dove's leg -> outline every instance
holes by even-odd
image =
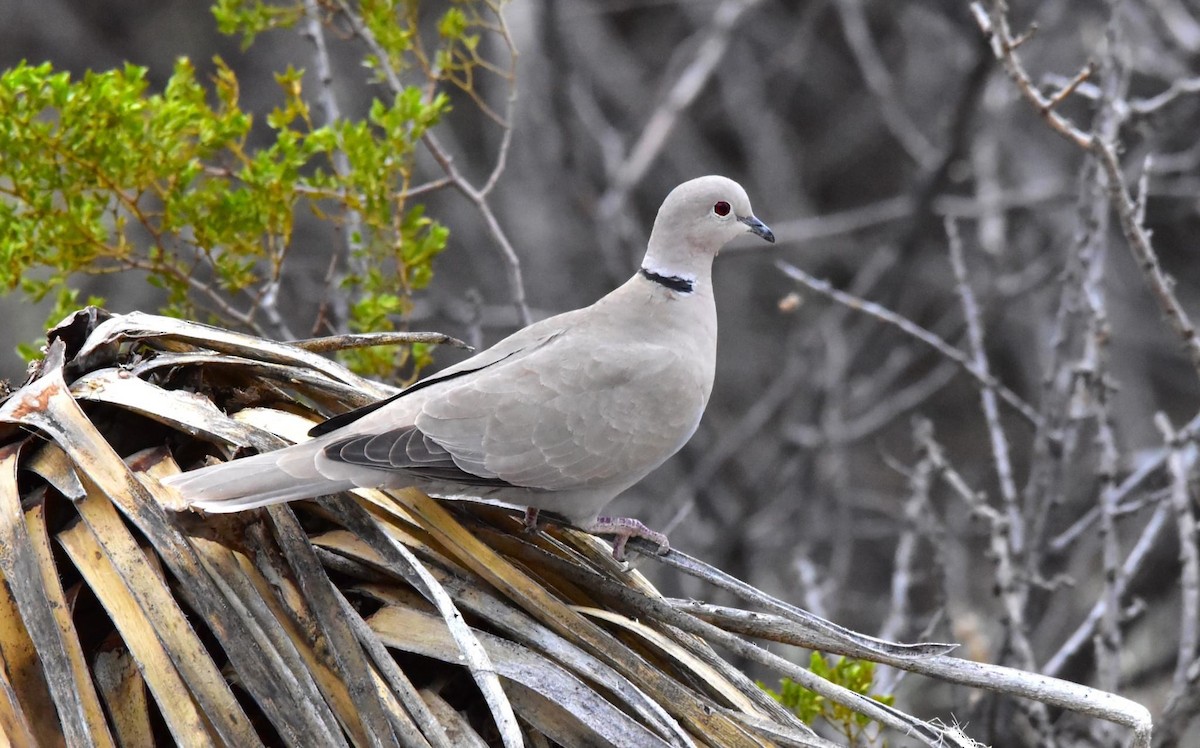
[[[665,554],[670,548],[668,540],[665,534],[652,530],[636,519],[625,517],[606,517],[600,516],[583,529],[594,534],[613,535],[617,537],[613,550],[613,557],[619,561],[624,559],[624,552],[625,546],[630,537],[640,537],[655,543],[659,546],[658,554]]]
[[[539,509],[532,507],[526,507],[523,523],[525,531],[528,532],[535,532],[538,528],[538,521]]]

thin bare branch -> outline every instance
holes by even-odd
[[[843,32],[867,87],[880,106],[882,120],[895,139],[916,163],[926,170],[934,169],[940,157],[940,152],[921,131],[902,105],[897,94],[897,86],[872,37],[862,0],[837,0],[834,5],[838,12]]]
[[[1012,36],[1007,17],[1007,3],[1002,0],[992,0],[986,9],[981,2],[972,3],[970,7],[977,22],[990,42],[994,54],[1025,97],[1033,104],[1036,110],[1054,131],[1072,141],[1085,150],[1090,146],[1091,137],[1058,112],[1056,107],[1060,100],[1056,95],[1046,96],[1037,89],[1016,54],[1017,48],[1029,38],[1028,36],[1017,39]],[[1072,88],[1078,87],[1078,83],[1067,83]]]
[[[1197,544],[1197,521],[1193,510],[1194,502],[1190,485],[1190,478],[1196,462],[1196,450],[1195,445],[1180,439],[1165,414],[1159,413],[1156,422],[1170,451],[1168,459],[1168,471],[1170,475],[1170,503],[1174,512],[1179,544],[1181,606],[1178,651],[1168,702],[1180,699],[1191,686],[1194,679],[1191,673],[1200,649],[1200,548]]]
[[[987,372],[979,371],[967,355],[928,330],[897,314],[873,302],[856,297],[834,288],[828,281],[819,280],[789,263],[779,261],[775,264],[784,274],[832,300],[849,308],[866,314],[896,328],[927,345],[958,365],[969,375],[985,387],[992,387],[1002,399],[1032,424],[1039,425],[1041,418],[1034,408]]]
[[[1168,88],[1159,94],[1152,97],[1132,100],[1129,104],[1130,112],[1135,115],[1146,116],[1166,107],[1185,95],[1200,93],[1200,76],[1191,78],[1181,78],[1173,80]]]
[[[1009,525],[1007,535],[1012,553],[1019,558],[1023,553],[1025,537],[1025,521],[1018,499],[1010,454],[1009,443],[1000,420],[996,386],[984,384],[980,392],[981,401],[999,484],[1001,499]],[[967,276],[961,238],[953,219],[945,219],[950,259],[956,282],[956,290],[960,298],[966,323],[973,367],[988,381],[994,382],[987,359],[979,307]]]
[[[325,36],[324,12],[318,0],[305,0],[304,34],[314,45],[313,55],[315,72],[318,80],[317,98],[325,123],[330,125],[341,120],[341,110],[338,102],[332,65]],[[340,231],[344,242],[342,259],[353,275],[363,275],[366,269],[363,264],[364,260],[360,251],[363,234],[362,217],[357,210],[347,209],[344,216],[344,225]],[[328,323],[329,312],[334,317],[333,328],[339,328],[338,320],[345,320],[348,312],[345,299],[339,291],[342,274],[338,273],[335,257],[326,280],[321,312],[319,319]],[[340,148],[332,153],[332,166],[336,174],[343,177],[349,174],[350,166],[347,154]]]
[[[1119,581],[1115,591],[1121,598],[1125,595],[1128,582],[1138,571],[1157,544],[1161,542],[1161,534],[1165,529],[1171,509],[1168,503],[1164,502],[1156,509],[1123,562]],[[1038,671],[1053,677],[1062,673],[1068,661],[1078,655],[1092,640],[1108,605],[1104,597],[1097,600],[1081,623]]]
[[[502,126],[503,134],[495,163],[482,188],[477,188],[457,169],[452,158],[433,131],[427,131],[421,140],[445,174],[445,179],[473,205],[483,218],[489,234],[498,246],[505,265],[513,304],[523,326],[533,321],[527,302],[520,260],[488,200],[489,194],[497,183],[507,161],[507,153],[511,144],[512,112],[517,100],[515,70],[517,52],[509,35],[503,38],[509,50],[512,69],[506,78],[510,88],[506,103],[508,117]],[[355,34],[361,38],[377,59],[377,66],[389,88],[397,94],[404,88],[398,72],[387,65],[387,55],[370,30],[353,11],[346,0],[336,0]],[[501,10],[497,5],[493,10],[500,20],[498,28],[504,35],[509,32]],[[439,179],[429,185],[422,186],[425,190],[442,187]]]
[[[879,638],[887,640],[896,640],[905,634],[904,627],[909,625],[911,617],[910,604],[910,591],[913,583],[914,565],[916,561],[920,515],[929,510],[929,494],[935,465],[927,456],[918,462],[909,478],[910,493],[904,507],[904,524],[893,557],[893,567],[891,583],[889,611],[879,632]]]
[[[614,174],[602,203],[612,201],[622,204],[625,196],[639,183],[662,150],[681,113],[690,106],[710,79],[725,54],[732,37],[733,29],[744,14],[759,4],[762,0],[724,0],[711,14],[711,21],[691,61],[685,66],[651,114],[642,130],[640,136]]]
[[[1024,669],[1033,670],[1035,661],[1032,648],[1027,635],[1024,609],[1028,584],[1019,577],[1011,550],[1011,543],[1007,537],[1009,530],[1007,517],[988,504],[986,494],[974,490],[960,473],[949,463],[942,446],[934,439],[932,424],[923,418],[915,424],[914,439],[938,474],[973,513],[989,525],[989,555],[995,567],[995,589],[1004,609],[1003,623],[1010,643]]]
[[[1200,374],[1200,345],[1194,324],[1174,293],[1173,282],[1165,273],[1152,246],[1148,232],[1139,220],[1141,209],[1130,195],[1117,154],[1116,133],[1085,133],[1055,109],[1058,102],[1055,97],[1047,97],[1037,90],[1017,54],[1007,20],[1007,4],[1002,0],[992,0],[986,10],[978,1],[971,6],[977,21],[989,39],[995,54],[1024,97],[1029,101],[1052,129],[1098,160],[1106,176],[1109,199],[1119,218],[1130,250],[1142,272],[1160,309],[1179,338],[1195,370]],[[1067,87],[1075,88],[1079,83],[1068,83]]]
[[[489,233],[497,245],[505,262],[512,301],[522,325],[528,325],[532,320],[526,299],[520,259],[491,207],[486,194],[472,185],[457,169],[451,157],[442,146],[436,135],[431,131],[425,134],[423,140],[430,152],[451,181],[454,187],[472,203],[483,218]]]
[[[701,33],[703,37],[690,61],[683,68],[649,115],[639,137],[618,162],[608,163],[607,185],[597,202],[598,224],[601,228],[605,253],[613,264],[618,264],[621,222],[617,219],[624,214],[630,195],[639,184],[663,150],[681,115],[694,101],[712,77],[727,51],[737,23],[745,13],[759,4],[762,0],[724,0],[711,14],[711,21]]]

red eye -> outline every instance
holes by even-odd
[[[724,217],[730,213],[731,207],[729,203],[724,201],[719,201],[713,205],[713,211],[716,215]]]

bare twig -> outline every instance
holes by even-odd
[[[1130,250],[1139,266],[1160,309],[1179,338],[1196,371],[1200,374],[1200,344],[1193,323],[1174,293],[1173,284],[1162,269],[1145,228],[1138,219],[1141,209],[1131,196],[1123,175],[1117,153],[1116,134],[1086,133],[1054,109],[1059,100],[1054,96],[1046,97],[1033,84],[1019,57],[1007,21],[1007,4],[1002,0],[993,0],[986,9],[977,1],[971,7],[976,19],[991,43],[993,51],[1022,94],[1034,107],[1053,130],[1098,160],[1106,176],[1109,199],[1119,218]],[[1067,85],[1072,89],[1079,84],[1072,82]]]
[[[255,307],[261,310],[279,336],[284,337],[292,337],[293,334],[290,327],[280,312],[278,305],[279,294],[281,287],[281,276],[282,262],[273,262],[271,276],[262,286],[256,297],[255,306],[251,310],[252,314]]]
[[[1121,503],[1150,478],[1163,468],[1169,455],[1169,450],[1158,450],[1143,458],[1136,469],[1129,474],[1114,490],[1113,499]],[[1082,536],[1089,531],[1099,518],[1099,508],[1095,505],[1059,534],[1050,539],[1046,546],[1049,553],[1062,554]]]
[[[1116,472],[1119,460],[1111,413],[1108,403],[1110,386],[1106,379],[1106,347],[1110,334],[1103,290],[1100,282],[1103,271],[1103,254],[1101,250],[1088,269],[1084,287],[1090,315],[1088,337],[1080,370],[1087,381],[1085,385],[1090,391],[1089,400],[1096,424],[1099,459],[1097,470],[1100,481],[1099,501],[1105,609],[1100,621],[1100,631],[1095,641],[1100,686],[1114,690],[1119,686],[1120,669],[1119,655],[1121,641],[1119,595],[1121,586],[1120,541],[1117,535],[1116,518],[1118,511]]]
[[[1088,178],[1082,191],[1086,195],[1095,193],[1086,223],[1091,232],[1079,251],[1083,274],[1082,294],[1087,326],[1082,355],[1077,367],[1078,396],[1080,403],[1076,410],[1090,415],[1095,422],[1098,459],[1100,536],[1103,577],[1102,598],[1106,602],[1094,641],[1098,685],[1114,691],[1119,687],[1121,671],[1120,656],[1122,638],[1120,600],[1121,550],[1117,527],[1119,501],[1115,496],[1120,459],[1110,403],[1113,387],[1109,380],[1109,344],[1112,334],[1107,305],[1105,279],[1109,214],[1093,163],[1083,169]],[[1092,137],[1094,142],[1113,142],[1118,134],[1123,119],[1114,103],[1122,100],[1127,86],[1123,67],[1116,57],[1120,42],[1114,13],[1106,30],[1106,50],[1099,66],[1089,64],[1088,77],[1098,72],[1102,103],[1094,123]],[[1080,75],[1063,89],[1060,100],[1064,99],[1084,78]],[[1112,738],[1107,735],[1097,735],[1103,742]]]
[[[1032,424],[1037,425],[1043,420],[1034,408],[987,372],[978,370],[968,356],[930,331],[895,313],[873,302],[856,297],[834,288],[828,281],[821,280],[786,262],[778,261],[775,265],[789,277],[834,301],[856,311],[864,313],[896,328],[927,345],[957,364],[968,374],[985,387],[992,387],[1002,399]]]
[[[842,538],[843,542],[831,543],[824,587],[827,593],[831,593],[837,584],[832,580],[843,580],[851,578],[858,559],[856,538],[859,518],[850,499],[851,487],[851,472],[848,445],[841,443],[830,443],[817,453],[815,465],[832,507],[832,523],[828,528],[833,537]],[[822,355],[816,373],[816,381],[822,406],[819,412],[819,423],[822,431],[828,433],[843,433],[848,405],[848,389],[845,385],[850,376],[850,345],[838,315],[824,315],[823,323],[816,330],[822,341]]]
[[[843,421],[840,432],[827,434],[814,425],[804,424],[791,425],[785,428],[784,435],[787,439],[804,448],[817,448],[827,444],[850,444],[870,437],[903,415],[915,409],[946,387],[957,373],[958,367],[952,362],[943,362],[916,381],[896,390],[885,393],[874,399],[862,398],[875,404],[870,410]]]
[[[1174,79],[1166,90],[1152,97],[1132,100],[1129,104],[1129,109],[1132,114],[1140,116],[1145,116],[1156,112],[1172,103],[1179,98],[1188,94],[1200,93],[1200,77]]]
[[[969,153],[975,184],[974,192],[981,211],[975,229],[977,240],[983,252],[993,257],[1000,257],[1005,253],[1009,228],[1007,215],[1000,205],[1000,197],[1003,193],[1002,159],[1002,130],[994,127],[981,127],[976,134]],[[993,122],[1001,107],[1000,82],[993,78],[986,83],[981,103],[986,121]]]
[[[482,187],[476,188],[455,166],[453,159],[432,130],[424,134],[422,141],[445,174],[448,183],[468,199],[483,218],[489,234],[496,243],[505,263],[512,301],[522,325],[528,325],[532,320],[527,302],[519,258],[489,203],[489,194],[497,183],[507,161],[507,153],[511,144],[512,112],[517,99],[515,69],[517,53],[500,8],[490,6],[499,20],[497,30],[501,35],[510,53],[510,69],[505,77],[510,88],[506,103],[508,115],[505,123],[501,125],[504,132],[495,163]],[[395,93],[401,92],[404,87],[398,72],[387,64],[388,56],[371,31],[357,16],[346,0],[336,0],[353,31],[376,56],[379,70],[388,86]],[[421,188],[426,190],[443,186],[440,180],[436,180],[433,187],[426,185]]]
[[[522,325],[528,325],[532,320],[526,299],[524,284],[519,258],[490,205],[486,192],[474,187],[456,168],[452,159],[443,148],[435,134],[431,131],[425,134],[423,140],[430,152],[451,181],[454,187],[472,203],[483,218],[489,233],[497,244],[505,261],[510,291]],[[489,176],[488,190],[494,183]]]
[[[1170,474],[1170,503],[1175,515],[1179,544],[1181,604],[1178,652],[1168,701],[1180,699],[1191,686],[1192,677],[1188,674],[1200,651],[1200,551],[1197,545],[1197,523],[1193,508],[1193,497],[1190,488],[1190,476],[1196,460],[1196,449],[1194,445],[1180,440],[1165,414],[1159,413],[1156,422],[1170,451],[1168,470]]]
[[[817,216],[772,222],[772,227],[780,244],[799,244],[825,241],[880,227],[910,217],[916,207],[916,200],[908,195],[900,195],[860,206]],[[987,196],[968,197],[955,195],[942,195],[933,200],[932,207],[936,215],[967,219],[985,216],[991,212],[1017,210],[1063,200],[1068,194],[1064,185],[1054,181],[1039,181]],[[727,254],[754,250],[731,246],[722,253]]]
[[[1115,589],[1118,596],[1124,596],[1130,579],[1139,570],[1149,554],[1161,540],[1160,535],[1165,528],[1171,509],[1167,502],[1160,505],[1142,530],[1141,534],[1122,564],[1120,577]],[[1061,673],[1069,660],[1075,656],[1092,640],[1107,606],[1106,600],[1102,597],[1096,601],[1083,622],[1072,633],[1039,670],[1046,675],[1055,676]]]
[[[332,67],[325,36],[323,13],[319,0],[304,0],[305,16],[304,35],[314,44],[314,66],[318,81],[317,98],[326,124],[331,125],[341,119],[341,112],[336,93]],[[356,210],[346,209],[343,233],[344,240],[343,260],[354,275],[361,275],[365,272],[364,261],[360,252],[363,229],[361,214]],[[347,303],[342,294],[337,293],[341,277],[337,270],[336,252],[326,281],[319,321],[327,321],[327,310],[331,309],[335,322],[330,326],[335,329],[339,328],[338,320],[344,320],[347,315]],[[332,153],[332,166],[336,174],[343,177],[349,174],[350,168],[348,156],[339,148]]]
[[[1029,472],[1025,492],[1025,506],[1030,515],[1030,540],[1026,556],[1026,571],[1031,577],[1038,573],[1050,545],[1046,539],[1053,509],[1061,502],[1067,466],[1066,456],[1076,454],[1080,434],[1077,421],[1070,416],[1070,401],[1076,378],[1072,365],[1078,346],[1083,276],[1083,256],[1097,232],[1094,201],[1082,196],[1079,207],[1079,228],[1059,274],[1058,302],[1049,336],[1048,356],[1043,366],[1041,408],[1045,421],[1034,436]]]
[[[1172,688],[1172,695],[1167,701],[1157,722],[1154,736],[1156,745],[1165,748],[1181,745],[1183,737],[1200,710],[1200,658],[1193,661],[1185,668],[1189,686],[1181,692],[1176,692]]]
[[[926,170],[934,169],[940,157],[939,150],[927,139],[904,109],[896,94],[897,88],[872,37],[862,0],[838,0],[834,4],[838,12],[843,32],[867,87],[879,104],[881,117],[887,128],[913,160]]]
[[[264,337],[271,337],[267,330],[257,321],[251,313],[238,310],[223,296],[219,293],[214,285],[206,282],[192,274],[186,274],[169,265],[165,269],[134,257],[130,257],[122,261],[131,268],[167,274],[177,280],[182,282],[203,295],[207,302],[223,316],[240,324],[255,334]]]
[[[496,118],[503,132],[493,166],[482,187],[476,187],[459,171],[435,132],[427,131],[422,140],[453,186],[471,202],[484,220],[488,232],[498,247],[505,263],[512,301],[522,325],[527,325],[533,320],[527,302],[520,260],[489,202],[489,197],[504,171],[512,141],[513,119],[517,97],[516,69],[518,54],[501,7],[489,2],[488,6],[497,19],[494,33],[503,40],[509,55],[507,71],[495,70],[505,81],[509,91],[505,101],[505,117]]]
[[[597,202],[598,224],[603,227],[615,226],[615,218],[624,212],[630,194],[642,180],[665,146],[681,114],[690,106],[713,75],[725,55],[732,38],[732,31],[743,14],[759,4],[762,0],[724,0],[715,10],[691,61],[684,67],[651,113],[637,140],[619,163],[611,164],[607,187]],[[620,254],[613,245],[617,242],[610,230],[601,235],[607,238],[606,254],[615,257]]]
[[[1200,20],[1195,17],[1195,7],[1184,0],[1147,0],[1146,7],[1158,14],[1161,27],[1179,47],[1192,54],[1200,50]]]
[[[669,503],[681,506],[664,531],[668,533],[691,512],[697,492],[712,480],[722,466],[738,452],[753,435],[760,432],[794,392],[806,369],[800,356],[792,355],[787,357],[784,368],[749,409],[741,416],[733,427],[722,431],[715,443],[706,450],[685,481],[674,494]]]
[[[905,503],[904,514],[905,523],[894,551],[889,610],[878,636],[886,640],[895,640],[904,634],[903,628],[910,624],[910,613],[909,598],[918,541],[919,520],[921,513],[929,510],[929,495],[934,468],[933,462],[927,457],[919,461],[912,471],[909,480],[910,495]]]
[[[1129,195],[1113,145],[1095,139],[1091,151],[1099,160],[1106,175],[1110,199],[1115,208],[1127,240],[1127,244],[1140,268],[1160,309],[1180,339],[1196,371],[1200,374],[1200,342],[1197,338],[1195,326],[1174,292],[1174,281],[1165,274],[1151,245],[1149,234],[1138,219],[1141,209]]]
[[[1004,611],[1002,623],[1010,645],[1021,668],[1033,672],[1036,662],[1032,646],[1028,637],[1025,613],[1028,585],[1020,576],[1012,551],[1007,517],[988,504],[985,495],[973,490],[962,476],[948,461],[943,448],[934,440],[932,424],[923,419],[918,421],[914,429],[914,438],[937,473],[974,514],[988,523],[989,555],[995,568],[995,592]],[[1049,715],[1043,703],[1030,704],[1029,715],[1039,733],[1045,738],[1049,737],[1050,724]]]
[[[1046,96],[1037,89],[1016,54],[1017,48],[1030,37],[1014,38],[1008,25],[1007,4],[1004,0],[992,0],[986,9],[981,2],[972,3],[971,10],[977,22],[989,40],[993,53],[1024,95],[1053,130],[1085,150],[1090,147],[1091,137],[1054,109],[1061,99],[1056,95]],[[1079,82],[1067,83],[1072,89],[1078,86]]]
[[[1031,663],[1028,667],[1032,669],[1032,649],[1024,633],[1024,584],[1018,583],[1011,553],[1011,546],[1005,537],[1008,531],[1006,517],[987,504],[986,495],[974,490],[965,479],[948,461],[943,448],[934,440],[932,423],[924,419],[917,419],[914,429],[914,439],[935,471],[972,512],[986,521],[991,528],[989,545],[991,558],[996,567],[996,590],[1004,606],[1007,617],[1005,624],[1020,657]]]
[[[505,169],[513,135],[513,122],[518,96],[516,77],[516,69],[518,54],[506,18],[498,5],[493,5],[492,9],[497,19],[497,33],[504,42],[509,54],[509,68],[501,74],[508,84],[508,95],[505,101],[505,113],[502,125],[502,136],[493,167],[483,186],[478,191],[484,196],[489,195],[498,182]]]
[[[711,15],[711,20],[691,62],[684,68],[651,114],[641,132],[640,136],[614,174],[606,199],[621,199],[639,183],[662,149],[674,128],[679,115],[689,107],[709,80],[725,54],[732,37],[732,32],[743,14],[759,4],[760,0],[724,0]]]
[[[981,402],[998,478],[1001,500],[1009,523],[1008,538],[1013,554],[1020,557],[1023,553],[1025,534],[1024,518],[1019,504],[1007,437],[1001,424],[995,386],[986,384],[980,390]],[[973,367],[989,381],[994,382],[987,359],[979,308],[967,276],[961,239],[954,219],[945,219],[945,228],[948,240],[949,254],[966,323]]]

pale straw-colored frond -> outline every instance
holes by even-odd
[[[586,533],[557,527],[529,534],[517,513],[487,505],[436,501],[415,490],[354,492],[230,515],[208,516],[185,509],[158,479],[204,462],[277,447],[301,437],[314,422],[392,392],[306,350],[183,321],[140,314],[114,316],[90,308],[51,331],[47,358],[0,407],[7,433],[0,457],[0,726],[13,744],[42,745],[507,745],[829,745],[727,661],[730,655],[761,663],[926,745],[970,745],[959,731],[922,721],[821,679],[753,643],[759,638],[868,659],[972,685],[999,683],[996,672],[946,656],[946,645],[896,645],[849,632],[770,597],[675,551],[660,560],[729,590],[753,611],[666,599],[639,573],[618,565],[605,544]],[[1118,697],[1089,691],[1077,700],[1095,705]],[[1055,704],[1086,711],[1062,695]]]

